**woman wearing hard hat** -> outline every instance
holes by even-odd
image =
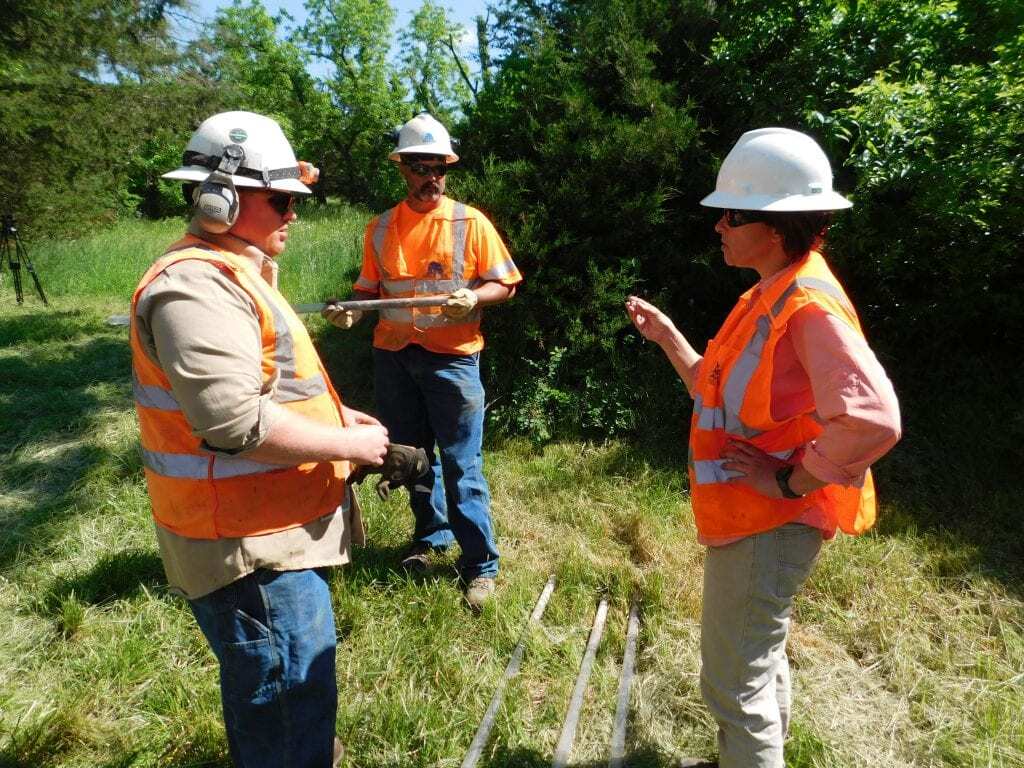
[[[899,406],[889,379],[865,340],[855,310],[820,251],[832,212],[852,205],[832,189],[831,165],[812,138],[786,128],[766,128],[745,133],[725,158],[714,190],[701,204],[724,210],[716,225],[726,264],[756,270],[761,280],[742,296],[703,355],[698,354],[669,318],[650,303],[631,295],[625,309],[643,337],[660,345],[694,399],[688,466],[692,504],[700,542],[707,546],[702,615],[702,694],[718,725],[719,762],[687,763],[728,768],[781,768],[790,710],[789,671],[785,648],[794,596],[808,577],[822,545],[839,530],[856,536],[874,525],[876,506],[870,466],[899,441]]]

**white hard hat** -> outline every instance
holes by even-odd
[[[443,125],[428,113],[423,112],[418,114],[402,126],[399,130],[396,149],[389,154],[389,160],[399,161],[402,154],[424,154],[443,155],[448,163],[458,162],[458,156],[453,150],[448,132]]]
[[[240,165],[230,175],[236,187],[269,189],[299,194],[311,194],[309,187],[299,181],[300,171],[294,152],[278,123],[269,117],[244,111],[218,113],[204,121],[193,134],[185,149],[181,167],[165,174],[162,178],[201,182],[205,180],[219,167],[226,147],[235,145],[241,148],[243,155]]]
[[[776,212],[824,211],[848,208],[853,204],[833,190],[831,169],[828,159],[818,144],[808,135],[787,128],[769,127],[744,133],[727,155],[718,174],[715,191],[701,201],[702,205],[719,208]]]

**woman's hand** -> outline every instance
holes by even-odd
[[[743,473],[738,477],[734,478],[729,482],[746,484],[760,494],[769,498],[784,498],[775,476],[776,471],[788,465],[786,462],[767,453],[750,444],[730,439],[722,453],[723,458],[728,459],[723,465],[723,469]]]
[[[655,306],[635,296],[629,296],[626,301],[625,306],[628,314],[634,325],[643,337],[655,343],[660,344],[678,331],[671,320]]]

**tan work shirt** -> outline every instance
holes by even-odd
[[[255,306],[244,289],[211,264],[193,259],[172,265],[148,285],[138,303],[138,329],[143,346],[170,379],[174,394],[195,434],[202,439],[207,450],[235,455],[262,444],[273,421],[265,407],[273,396],[275,381],[263,383],[260,329]],[[157,537],[169,585],[189,598],[202,597],[258,569],[296,570],[348,563],[353,529],[361,542],[361,523],[355,508],[352,523],[337,511],[300,527],[261,536],[207,540],[185,538],[156,525]],[[234,253],[249,257],[254,272],[276,288],[277,265],[260,251],[230,236],[208,237],[203,238]]]

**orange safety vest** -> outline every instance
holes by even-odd
[[[250,295],[258,314],[262,345],[262,375],[264,384],[277,377],[273,400],[284,408],[326,425],[343,426],[341,405],[304,326],[282,295],[245,265],[243,258],[202,243],[167,253],[149,268],[134,291],[130,332],[134,394],[141,433],[142,456],[154,518],[159,525],[179,535],[199,540],[260,535],[300,526],[349,504],[345,482],[349,470],[348,462],[313,462],[291,467],[267,464],[204,450],[180,408],[165,372],[146,353],[138,334],[136,310],[142,292],[165,268],[191,258],[214,264],[238,283]]]
[[[785,334],[790,317],[801,308],[812,303],[844,321],[863,338],[858,318],[847,296],[821,255],[813,251],[789,268],[751,303],[752,289],[743,295],[708,348],[698,369],[690,434],[688,467],[692,505],[698,530],[704,537],[719,538],[749,535],[769,530],[798,518],[812,506],[825,510],[845,533],[861,534],[875,522],[876,506],[872,476],[868,469],[862,488],[828,485],[797,500],[767,498],[745,484],[727,482],[740,473],[724,469],[722,453],[728,437],[741,439],[781,459],[799,461],[799,450],[823,432],[813,409],[783,421],[775,421],[770,412],[775,347]]]
[[[464,204],[444,198],[438,210],[434,212],[433,229],[428,239],[432,245],[421,253],[404,253],[397,226],[397,212],[400,205],[385,212],[370,223],[373,256],[380,279],[379,284],[370,283],[361,276],[355,285],[355,289],[379,293],[382,298],[397,298],[449,294],[463,287],[475,288],[487,280],[496,280],[510,273],[507,265],[499,265],[492,274],[478,274],[475,263],[466,259],[467,244],[480,213]],[[395,352],[412,342],[434,352],[465,355],[479,351],[484,345],[480,328],[481,312],[479,306],[463,318],[448,318],[438,306],[380,310],[374,337],[374,346]]]

